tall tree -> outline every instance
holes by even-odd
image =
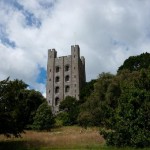
[[[18,136],[20,132],[22,132],[25,126],[23,118],[24,114],[24,109],[23,111],[24,105],[24,100],[20,100],[19,97],[20,93],[27,88],[27,84],[26,84],[22,81],[19,80],[9,81],[9,78],[5,79],[7,80],[0,81],[0,133],[8,135],[11,134],[15,134],[13,135]]]
[[[150,67],[150,53],[146,53],[148,52],[141,54],[142,55],[135,56],[131,56],[127,59],[124,61],[123,65],[120,66],[118,70],[118,72],[122,70],[127,69],[131,71],[136,71],[140,70],[144,68],[146,69]]]
[[[123,82],[121,86],[121,90],[122,92],[118,100],[119,102],[114,112],[114,114],[111,118],[109,131],[107,130],[101,132],[104,136],[108,145],[123,146],[143,147],[147,147],[150,146],[150,94],[150,70],[146,71],[147,70],[142,70],[139,74],[138,78],[136,78],[130,82]],[[130,78],[130,76],[127,77]]]
[[[0,81],[0,134],[3,134],[8,135],[12,134],[16,136],[20,136],[19,135],[25,128],[29,128],[33,122],[33,118],[35,115],[36,111],[40,104],[44,102],[45,100],[41,93],[38,92],[33,90],[28,90],[27,87],[27,83],[26,85],[23,81],[19,80],[10,81],[8,77],[6,80]]]

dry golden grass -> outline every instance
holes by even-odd
[[[21,135],[22,137],[21,139],[13,138],[9,139],[1,135],[0,136],[0,141],[10,141],[8,140],[15,141],[24,141],[24,144],[28,147],[44,147],[59,148],[59,147],[63,148],[70,147],[70,148],[77,147],[86,147],[92,145],[103,145],[104,143],[104,139],[99,134],[99,132],[97,128],[92,128],[84,129],[80,127],[74,126],[70,127],[63,127],[55,129],[54,129],[50,132],[42,132],[30,131],[26,131],[26,133]]]

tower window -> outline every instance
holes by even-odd
[[[69,92],[70,88],[68,85],[65,87],[65,92]]]
[[[59,93],[59,88],[58,85],[55,89],[55,93]]]
[[[59,72],[60,68],[59,66],[56,66],[56,72]]]
[[[66,65],[65,67],[65,71],[69,71],[69,65]]]
[[[69,81],[69,75],[67,75],[66,74],[65,79],[66,82]]]
[[[56,76],[55,81],[55,82],[59,82],[59,76]]]
[[[51,73],[51,68],[50,71]]]
[[[49,92],[50,94],[50,89]]]
[[[56,97],[55,100],[55,105],[57,106],[59,103],[59,97]]]

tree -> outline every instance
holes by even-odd
[[[25,128],[27,129],[31,129],[33,123],[33,119],[35,116],[36,112],[38,108],[42,103],[46,101],[46,100],[40,92],[33,90],[27,90],[27,89],[23,91],[22,92],[19,96],[20,101],[21,100],[24,100],[25,105],[23,109],[24,109],[26,115],[24,119],[25,124]]]
[[[48,102],[43,102],[45,103],[41,104],[37,110],[36,115],[35,115],[33,124],[32,128],[36,130],[50,130],[53,126],[55,122],[54,119],[51,109],[51,107],[46,103]]]
[[[150,146],[150,115],[149,117],[150,111],[150,70],[140,70],[142,71],[138,72],[139,75],[135,77],[135,79],[129,82],[123,81],[121,87],[121,91],[122,91],[120,96],[118,99],[118,104],[116,108],[115,109],[114,114],[115,115],[110,118],[110,130],[105,130],[101,131],[101,134],[103,134],[107,144],[109,145],[122,146],[142,147],[146,147]],[[129,73],[132,75],[127,78],[132,78],[133,73]]]
[[[60,111],[62,111],[61,114],[63,114],[62,112],[66,112],[64,113],[65,115],[64,119],[65,118],[69,119],[67,120],[65,120],[65,124],[68,125],[72,125],[76,123],[77,123],[77,118],[79,110],[78,107],[78,102],[74,97],[68,96],[61,102],[59,107]]]
[[[24,108],[24,100],[20,100],[19,97],[20,93],[27,88],[27,84],[26,84],[22,81],[19,80],[9,81],[9,78],[5,79],[7,80],[0,81],[0,134],[3,134],[8,135],[12,134],[18,137],[23,130],[25,126],[24,120],[25,112],[23,108]]]
[[[91,80],[90,82],[86,82],[84,86],[81,90],[80,94],[80,98],[79,103],[81,104],[85,102],[90,95],[94,90],[94,84],[95,84],[97,80]]]
[[[112,105],[112,107],[115,103],[116,102],[111,102],[111,100],[107,98],[111,96],[107,96],[107,92],[113,79],[114,79],[114,75],[113,75],[109,73],[102,73],[101,75],[100,73],[98,80],[97,78],[97,82],[94,85],[94,90],[91,94],[87,99],[87,101],[80,106],[80,114],[78,118],[79,121],[83,123],[82,124],[85,122],[88,126],[87,122],[83,121],[85,120],[82,121],[82,119],[86,119],[87,117],[87,111],[89,116],[91,117],[88,117],[88,122],[90,123],[89,125],[104,126],[106,119],[104,118],[109,118],[109,117],[112,113],[109,112],[113,109],[109,109],[112,108],[108,106]],[[85,115],[86,117],[86,118],[84,117]]]
[[[26,84],[21,80],[17,80],[10,81],[8,77],[6,80],[0,81],[0,134],[3,134],[8,135],[12,134],[15,136],[19,136],[22,131],[26,128],[30,126],[33,122],[33,118],[35,115],[36,111],[40,104],[44,102],[45,100],[41,93],[34,90],[28,90],[27,88],[27,84]]]
[[[127,69],[131,71],[138,71],[145,68],[146,69],[150,67],[150,54],[146,52],[147,53],[144,53],[140,55],[136,56],[132,56],[125,60],[123,64],[123,65],[120,66],[118,70],[118,72],[122,70]]]

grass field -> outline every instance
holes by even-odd
[[[105,142],[103,138],[99,134],[98,128],[89,128],[86,130],[76,126],[71,126],[73,127],[65,127],[54,129],[50,132],[42,132],[28,131],[27,130],[25,134],[22,134],[22,138],[17,138],[11,137],[13,138],[7,138],[2,135],[0,135],[0,150],[45,150],[58,149],[56,150],[63,149],[72,149],[87,150],[85,149],[94,150],[131,150],[131,148],[119,148],[109,147],[105,146]],[[150,149],[141,149],[144,150],[150,150]]]

